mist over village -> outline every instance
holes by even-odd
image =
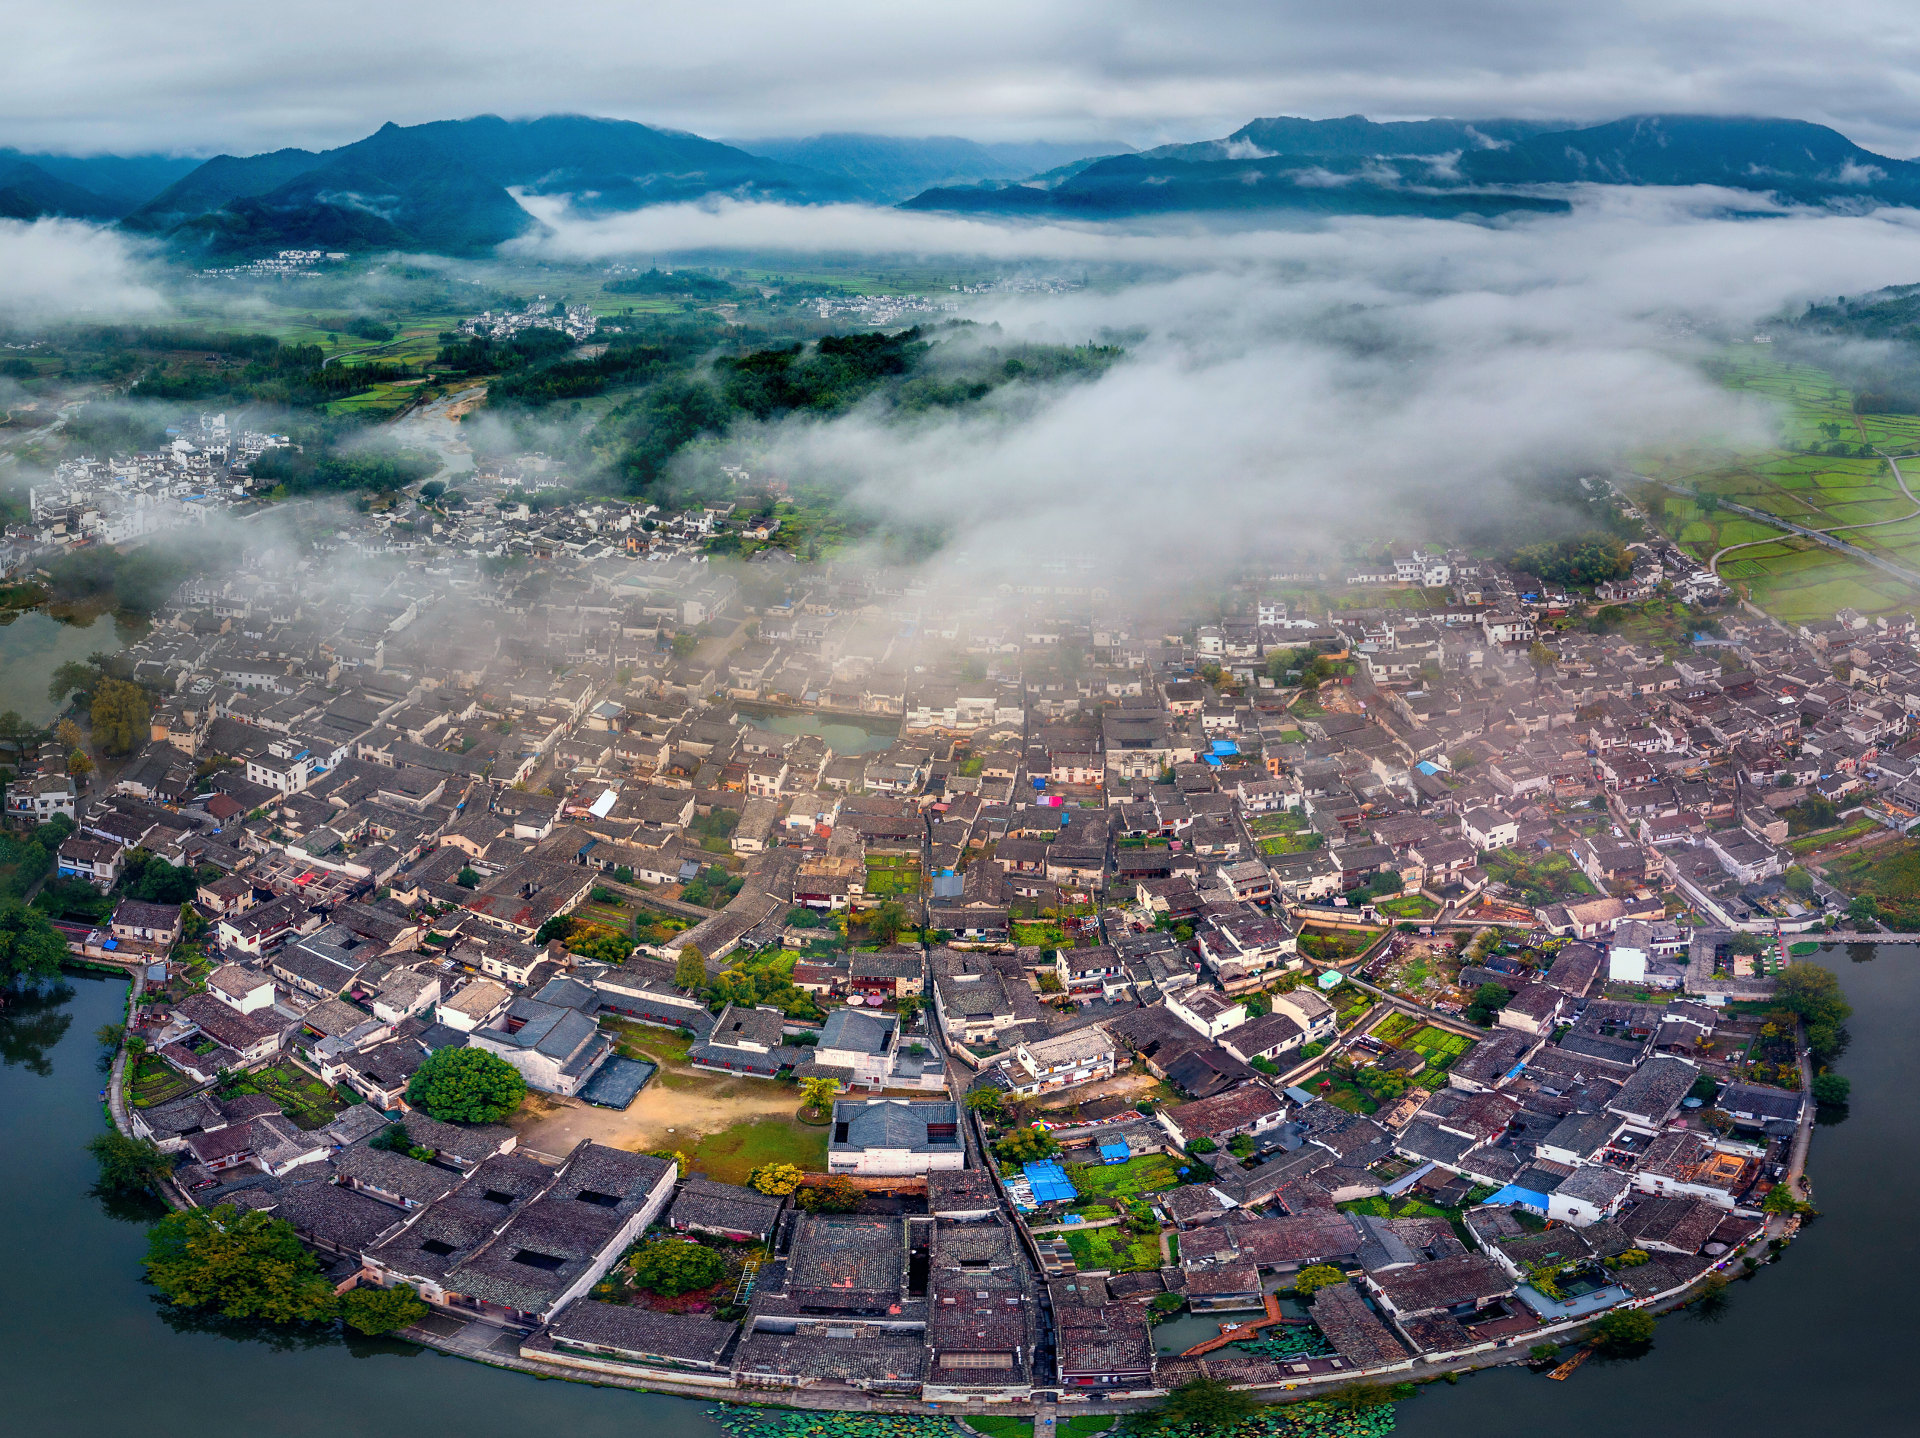
[[[1700,10],[1510,19],[1472,3],[1329,18],[1301,7],[992,9],[966,32],[927,12],[651,14],[293,16],[270,38],[220,0],[164,24],[99,8],[25,24],[0,153],[0,1118],[20,1292],[0,1394],[35,1435],[246,1423],[373,1432],[667,1429],[672,1438],[1498,1438],[1650,1408],[1767,1435],[1822,1422],[1899,1432],[1898,1333],[1857,1298],[1912,1268],[1889,1196],[1917,1156],[1901,1095],[1920,916],[1920,161],[1906,25],[1865,0],[1823,18],[1756,13],[1736,36]],[[213,68],[177,23],[234,40]]]

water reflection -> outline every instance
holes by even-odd
[[[56,982],[38,987],[20,987],[0,990],[0,1049],[0,1065],[23,1068],[41,1078],[52,1074],[49,1052],[63,1039],[72,1023],[72,1016],[62,1010],[73,996],[73,990],[63,982]]]
[[[1845,946],[1846,955],[1851,962],[1858,964],[1871,962],[1877,957],[1878,949],[1875,945],[1860,943],[1850,943]]]

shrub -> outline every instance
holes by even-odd
[[[666,1238],[642,1246],[631,1262],[631,1270],[637,1285],[649,1291],[667,1298],[710,1287],[725,1277],[725,1265],[718,1253],[697,1244]]]
[[[348,1327],[370,1336],[395,1332],[413,1325],[428,1314],[429,1308],[411,1287],[399,1286],[394,1288],[358,1287],[341,1296],[339,1308],[342,1319]]]
[[[763,1195],[782,1196],[792,1193],[799,1186],[803,1176],[799,1167],[789,1163],[769,1163],[753,1168],[748,1175],[748,1184]]]
[[[1606,1314],[1597,1321],[1589,1334],[1595,1348],[1603,1352],[1617,1355],[1634,1353],[1645,1348],[1651,1343],[1655,1330],[1655,1321],[1652,1315],[1642,1310],[1623,1310],[1617,1309]]]
[[[1836,1107],[1845,1105],[1849,1102],[1851,1085],[1850,1080],[1840,1075],[1828,1073],[1815,1076],[1810,1089],[1816,1102],[1822,1105]]]
[[[1299,1298],[1306,1299],[1322,1288],[1337,1286],[1345,1282],[1345,1275],[1338,1267],[1328,1264],[1317,1264],[1303,1269],[1295,1276],[1294,1291]]]

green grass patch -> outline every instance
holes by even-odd
[[[1894,842],[1868,851],[1839,856],[1825,866],[1831,881],[1850,894],[1872,896],[1879,904],[1885,924],[1895,931],[1912,932],[1920,928],[1920,842],[1903,836]]]
[[[1376,911],[1397,920],[1410,921],[1429,919],[1439,913],[1441,906],[1423,895],[1413,894],[1376,902]]]
[[[1064,1236],[1077,1265],[1082,1270],[1107,1268],[1117,1272],[1145,1271],[1159,1269],[1161,1260],[1158,1235],[1137,1236],[1129,1233],[1123,1224],[1085,1231],[1069,1231]]]
[[[1047,921],[1017,921],[1012,924],[1012,936],[1015,944],[1057,948],[1069,946],[1069,942],[1064,930],[1059,924]]]
[[[1110,1429],[1117,1420],[1112,1415],[1078,1415],[1074,1417],[1056,1420],[1056,1438],[1091,1438]]]
[[[1169,1155],[1157,1153],[1137,1156],[1122,1164],[1090,1164],[1074,1170],[1075,1188],[1087,1198],[1121,1197],[1134,1198],[1171,1189],[1181,1182],[1177,1169],[1181,1166]]]
[[[744,1184],[751,1169],[767,1163],[791,1163],[807,1171],[824,1172],[827,1165],[827,1152],[830,1129],[800,1125],[784,1118],[761,1118],[703,1137],[685,1148],[691,1168],[721,1182]]]

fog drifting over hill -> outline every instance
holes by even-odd
[[[1765,407],[1713,385],[1695,365],[1708,340],[1746,334],[1786,306],[1920,278],[1920,214],[1889,209],[1862,217],[1774,209],[1757,219],[1753,197],[1700,190],[1592,190],[1572,215],[1491,224],[1352,218],[1303,229],[1009,225],[840,205],[799,211],[768,205],[673,206],[585,222],[551,207],[537,252],[576,259],[696,251],[985,257],[1035,275],[1094,275],[1091,286],[1065,295],[979,297],[965,311],[1008,338],[1071,343],[1120,337],[1130,357],[1097,380],[1032,396],[1010,391],[981,405],[905,425],[863,412],[825,423],[796,419],[735,435],[750,469],[846,483],[861,502],[904,522],[939,522],[955,533],[953,552],[992,567],[1095,553],[1125,573],[1141,565],[1211,566],[1288,541],[1373,533],[1399,515],[1435,530],[1511,511],[1544,476],[1607,470],[1644,447],[1707,441],[1764,442],[1771,422]]]

